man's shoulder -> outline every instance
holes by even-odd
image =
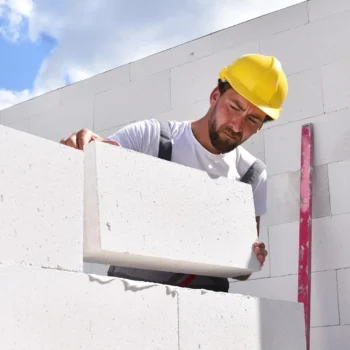
[[[177,132],[182,129],[188,125],[189,121],[166,120],[161,120],[153,118],[149,118],[151,119],[146,119],[132,122],[122,127],[122,130],[132,130],[140,132],[144,132],[159,133],[161,125],[163,124],[164,125],[169,126],[172,134]]]
[[[119,142],[121,146],[127,148],[152,155],[157,155],[162,121],[154,118],[146,119],[132,122],[122,127],[112,135],[107,138]],[[178,121],[164,121],[165,125],[170,127],[170,133],[173,138],[181,132],[186,124],[186,122]]]

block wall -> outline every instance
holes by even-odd
[[[231,282],[231,291],[282,300],[297,301],[298,236],[301,126],[305,123],[313,123],[315,135],[315,160],[313,194],[313,215],[311,348],[319,350],[344,349],[348,347],[350,328],[350,257],[348,252],[350,221],[350,203],[348,196],[350,189],[350,93],[350,48],[347,44],[350,27],[350,2],[346,0],[311,0],[212,34],[174,48],[126,65],[9,108],[0,112],[0,122],[5,125],[56,141],[83,127],[91,128],[103,136],[108,136],[125,124],[148,118],[185,120],[199,118],[207,111],[209,94],[216,84],[219,70],[242,53],[257,52],[278,56],[287,71],[290,89],[289,95],[280,121],[270,124],[246,143],[246,148],[268,165],[268,213],[262,218],[261,239],[267,243],[269,256],[262,272],[256,273],[248,282]],[[86,265],[86,271],[105,274],[106,266]]]
[[[85,221],[86,216],[108,217],[112,236],[114,227],[121,227],[112,220],[114,214],[130,213],[129,200],[117,197],[121,209],[112,212],[107,209],[115,206],[105,202],[106,192],[97,197],[96,186],[87,186],[91,177],[91,167],[85,168],[86,163],[94,163],[98,169],[104,168],[104,160],[108,161],[109,173],[121,178],[120,167],[113,168],[106,158],[106,153],[123,155],[124,161],[142,163],[149,161],[145,155],[100,143],[90,144],[86,152],[81,151],[7,127],[0,125],[0,251],[0,278],[4,287],[0,289],[0,348],[5,350],[40,349],[65,350],[87,349],[167,349],[171,350],[212,349],[219,343],[219,349],[294,350],[306,350],[303,306],[299,303],[277,300],[269,300],[238,294],[194,290],[83,273],[83,243],[94,241],[83,227],[83,222],[93,228],[94,220]],[[127,239],[123,239],[123,246],[116,244],[104,234],[96,239],[90,251],[99,250],[99,245],[118,253],[118,262],[128,259],[129,263],[145,263],[150,253],[155,267],[192,262],[194,252],[167,253],[161,248],[169,243],[174,249],[179,242],[159,242],[158,232],[160,224],[140,239],[136,235],[146,220],[127,232]],[[251,241],[254,237],[254,219],[251,192],[249,201],[242,206],[246,209],[245,215],[241,211],[236,230],[246,232],[245,246],[241,238],[229,237],[230,245],[223,238],[218,245],[236,246],[236,254],[230,255],[227,247],[226,262],[214,255],[209,257],[202,253],[202,259],[195,264],[205,270],[211,262],[217,270],[229,269],[232,277],[235,269],[247,267],[247,260],[252,260]],[[156,169],[168,173],[174,169],[196,178],[209,181],[205,173],[167,162],[152,158],[148,176]],[[218,201],[227,202],[220,191],[226,189],[225,182],[237,188],[246,187],[246,198],[249,194],[249,186],[222,179],[208,185],[216,190],[207,197],[215,200],[208,204],[215,208]],[[167,202],[163,215],[169,219],[180,207]],[[191,240],[200,241],[187,226],[187,247],[198,248]],[[161,192],[174,191],[174,183],[163,180]],[[93,172],[97,185],[109,183],[101,179],[101,172]],[[137,193],[137,198],[148,196],[144,185]],[[127,179],[123,188],[135,185],[136,179]],[[206,236],[201,242],[206,247],[213,246]],[[95,147],[100,149],[105,146],[104,152],[88,152]],[[99,225],[95,222],[94,234],[98,237]],[[215,217],[220,221],[221,209]],[[187,197],[195,208],[196,203]],[[92,212],[86,209],[95,206]],[[119,164],[124,162],[119,156]],[[194,223],[200,219],[192,218]],[[145,179],[148,172],[144,169]]]

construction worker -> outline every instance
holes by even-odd
[[[122,147],[205,171],[213,177],[223,176],[251,184],[253,193],[258,235],[259,231],[260,216],[266,212],[267,172],[263,163],[248,152],[240,145],[262,129],[264,123],[279,119],[282,105],[288,93],[288,85],[286,76],[277,58],[258,54],[249,54],[238,58],[232,64],[223,68],[219,74],[218,85],[212,90],[209,100],[209,108],[206,114],[198,120],[160,122],[153,119],[136,122],[124,127],[106,139],[99,136],[90,130],[84,129],[72,134],[69,138],[60,141],[64,144],[82,150],[86,144],[92,141],[99,141]],[[107,275],[137,280],[183,286],[190,288],[202,288],[215,291],[228,292],[229,286],[228,280],[223,278],[177,274],[166,272],[111,266]],[[265,244],[259,241],[252,243],[257,258],[262,266],[267,255]],[[234,277],[239,280],[246,280],[250,275]]]

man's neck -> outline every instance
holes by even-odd
[[[191,123],[191,128],[194,136],[201,145],[208,151],[214,154],[219,154],[219,153],[213,146],[210,139],[209,134],[208,125],[208,121],[207,116],[204,117]]]

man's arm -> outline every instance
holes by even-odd
[[[153,119],[149,119],[131,123],[125,126],[117,131],[113,134],[108,137],[109,140],[117,141],[120,145],[122,147],[127,149],[154,156],[157,155],[157,150],[159,139],[159,122]]]

